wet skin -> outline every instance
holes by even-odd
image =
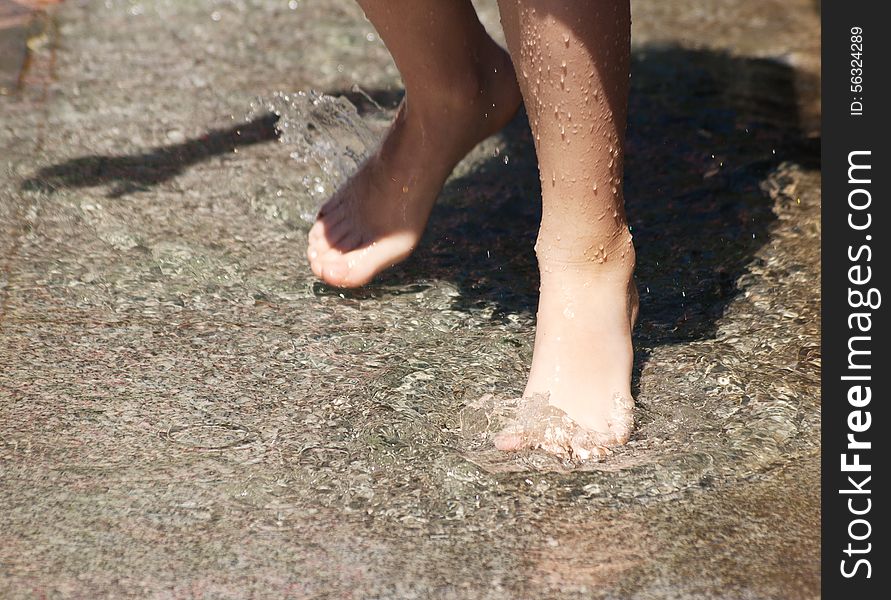
[[[566,427],[543,428],[528,419],[511,424],[495,441],[497,447],[509,451],[532,447],[577,458],[603,456],[609,447],[626,443],[632,428],[630,380],[633,357],[631,333],[637,310],[637,293],[632,279],[636,255],[625,218],[622,180],[630,46],[630,10],[627,0],[586,1],[557,3],[541,0],[503,0],[499,5],[511,58],[485,33],[469,1],[452,3],[367,0],[359,2],[389,48],[405,83],[406,97],[379,149],[322,208],[310,233],[307,253],[313,273],[334,286],[353,287],[368,283],[376,274],[408,257],[419,241],[439,191],[454,166],[475,144],[507,124],[523,98],[534,136],[542,186],[543,216],[535,249],[542,279],[534,353],[524,397],[542,396],[566,417]]]

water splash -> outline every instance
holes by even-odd
[[[290,157],[301,164],[301,170],[305,172],[302,178],[302,186],[309,201],[301,215],[303,219],[312,222],[319,207],[362,163],[377,145],[379,136],[359,114],[355,106],[346,97],[334,97],[314,91],[293,93],[275,92],[268,98],[259,98],[252,104],[250,118],[262,112],[269,112],[278,116],[277,128],[280,143],[287,147]]]
[[[626,442],[633,426],[632,415],[633,401],[616,396],[612,417],[615,427],[604,433],[583,430],[565,412],[551,405],[547,395],[535,394],[526,398],[501,399],[490,393],[468,404],[459,412],[459,428],[467,449],[464,459],[491,473],[532,470],[547,471],[600,470],[596,463],[613,453],[610,448]],[[512,452],[503,452],[503,448],[513,448]]]

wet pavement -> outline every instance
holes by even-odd
[[[312,211],[375,142],[401,95],[398,74],[371,26],[351,2],[231,0],[70,1],[46,14],[0,4],[0,522],[0,588],[4,597],[709,598],[813,598],[819,596],[819,282],[819,4],[806,0],[745,3],[714,0],[636,1],[626,194],[638,254],[641,319],[635,334],[638,429],[629,445],[603,461],[578,467],[535,452],[509,457],[491,450],[492,408],[478,400],[486,394],[508,399],[521,392],[532,349],[537,277],[532,248],[538,217],[538,180],[530,136],[522,115],[460,164],[443,193],[417,255],[364,289],[344,293],[314,281],[303,257]],[[477,2],[485,24],[497,32],[495,3]]]

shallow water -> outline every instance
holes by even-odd
[[[817,595],[819,382],[819,154],[812,126],[809,5],[771,4],[775,19],[757,47],[737,31],[756,17],[722,2],[699,3],[700,25],[690,25],[691,8],[676,1],[673,19],[657,4],[637,4],[625,195],[638,254],[641,319],[635,333],[637,424],[631,442],[602,461],[576,465],[535,451],[505,456],[490,447],[492,407],[477,404],[486,393],[509,399],[520,394],[531,355],[538,282],[532,247],[539,215],[538,179],[530,135],[523,116],[475,150],[448,181],[418,254],[364,289],[344,292],[314,281],[303,259],[309,218],[379,137],[399,98],[398,79],[371,27],[350,3],[195,2],[73,2],[59,13],[60,56],[54,83],[0,103],[11,124],[0,131],[8,176],[0,186],[2,328],[0,332],[0,422],[4,526],[13,541],[0,552],[7,587],[76,597],[89,587],[107,595],[232,597],[279,589],[297,596],[358,594],[369,597],[555,596],[604,597],[811,597]],[[487,25],[497,23],[492,3],[479,3]],[[137,58],[125,61],[118,50],[127,41]]]
[[[799,168],[789,163],[791,158],[812,162],[817,157],[801,138],[794,95],[787,89],[784,103],[755,95],[791,83],[786,67],[768,61],[739,59],[672,48],[648,48],[636,53],[628,169],[629,209],[639,251],[643,317],[639,333],[637,432],[629,446],[617,450],[606,460],[575,464],[534,452],[513,457],[493,450],[491,437],[510,420],[505,410],[527,364],[536,284],[528,248],[523,270],[505,274],[503,245],[534,237],[537,186],[526,126],[521,118],[495,145],[496,150],[462,180],[453,181],[439,211],[480,209],[460,204],[455,192],[491,198],[497,206],[486,209],[513,218],[504,240],[483,222],[480,232],[450,214],[436,215],[433,227],[452,245],[471,246],[466,264],[431,264],[422,288],[394,282],[412,277],[385,275],[394,284],[341,292],[315,283],[316,294],[357,301],[356,307],[373,316],[406,291],[415,302],[400,307],[399,315],[414,326],[395,329],[412,341],[441,332],[460,337],[473,327],[488,331],[493,340],[511,335],[524,350],[511,356],[492,348],[487,363],[504,365],[513,375],[513,382],[482,389],[497,395],[483,404],[465,396],[457,403],[435,386],[441,379],[474,379],[474,364],[463,365],[463,356],[444,349],[439,360],[409,368],[399,383],[387,379],[382,402],[402,404],[420,421],[435,419],[444,402],[459,414],[458,423],[443,421],[430,441],[418,430],[412,444],[455,447],[464,459],[490,473],[513,471],[594,471],[599,478],[582,484],[622,498],[670,494],[705,481],[749,476],[794,459],[796,447],[814,448],[816,403],[785,384],[789,364],[772,365],[774,370],[756,377],[747,367],[757,315],[734,318],[737,307],[758,283],[752,275],[774,222],[786,208],[801,212],[796,189]],[[301,92],[275,95],[257,104],[278,116],[279,142],[310,174],[304,176],[300,213],[312,216],[331,189],[361,162],[388,117],[366,93],[370,107],[362,118],[348,99]],[[472,255],[486,250],[482,271],[497,269],[499,278],[477,300],[477,311],[464,305],[469,294],[459,287],[479,276]],[[764,342],[767,346],[816,314],[785,309],[782,315],[761,315],[777,322]],[[675,379],[673,385],[651,395],[640,370],[659,364],[664,369],[651,380]],[[487,178],[486,169],[500,169],[502,146],[522,165]],[[662,189],[672,190],[667,206],[647,207],[645,199]],[[733,80],[741,71],[754,80],[751,88],[735,91]],[[640,106],[659,97],[650,86],[674,101],[671,107]],[[369,336],[369,346],[383,343],[357,322],[355,329]],[[740,320],[751,331],[744,337],[733,333]],[[652,140],[674,139],[671,148],[659,148]],[[507,176],[516,188],[505,191],[498,181]],[[692,96],[684,106],[682,88]],[[785,163],[775,158],[779,146]],[[526,297],[513,297],[520,287]],[[283,201],[294,205],[291,193]]]

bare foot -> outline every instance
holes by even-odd
[[[527,408],[518,419],[495,437],[496,448],[509,451],[531,448],[540,448],[552,453],[582,460],[605,455],[610,447],[627,443],[633,427],[633,401],[630,389],[633,355],[631,332],[637,316],[638,296],[632,278],[634,251],[629,242],[625,255],[606,262],[540,263],[542,279],[533,361],[524,397]],[[552,410],[548,412],[535,407],[546,397]]]
[[[313,273],[328,283],[340,287],[357,287],[369,282],[376,274],[408,257],[420,240],[433,205],[446,179],[456,164],[479,142],[504,127],[517,111],[521,97],[509,56],[493,43],[489,55],[479,61],[481,73],[467,73],[467,82],[440,82],[441,92],[434,101],[418,101],[405,97],[380,147],[335,195],[323,205],[310,232],[307,253]]]

